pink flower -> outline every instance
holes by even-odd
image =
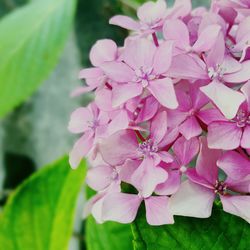
[[[250,178],[249,171],[250,166],[248,160],[247,167],[240,171],[244,171],[244,176],[239,174],[236,176],[232,173],[236,172],[240,165],[246,161],[239,156],[231,162],[232,156],[228,154],[223,156],[218,160],[221,155],[221,150],[212,150],[207,147],[206,141],[203,137],[201,150],[197,160],[196,169],[189,169],[186,173],[188,180],[184,181],[177,193],[171,197],[170,204],[171,212],[176,215],[192,216],[193,217],[206,218],[210,216],[212,210],[213,202],[217,195],[219,196],[225,211],[237,215],[250,222],[250,214],[249,205],[250,198],[247,194],[249,191]],[[227,169],[227,177],[225,180],[221,180],[218,174],[219,170],[218,166],[222,166],[224,170]],[[237,182],[235,182],[235,178],[237,178]]]
[[[112,94],[112,99],[113,107],[116,107],[135,97],[140,95],[147,91],[153,95],[163,106],[174,109],[178,106],[176,98],[173,84],[171,79],[165,76],[170,66],[172,57],[172,42],[164,42],[157,48],[151,41],[144,39],[140,39],[135,41],[131,41],[124,50],[122,55],[121,55],[124,62],[114,62],[106,63],[101,67],[107,76],[119,84],[113,87]]]
[[[225,118],[212,122],[208,127],[208,144],[210,148],[229,150],[238,148],[240,146],[244,148],[250,148],[250,139],[249,141],[250,135],[250,81],[242,87],[242,91],[245,95],[245,97],[248,101],[242,104],[239,109],[235,117],[229,120]]]

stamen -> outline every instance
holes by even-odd
[[[156,146],[151,139],[148,140],[143,142],[139,144],[138,151],[144,156],[149,156],[153,153],[156,153],[158,150],[157,144]]]

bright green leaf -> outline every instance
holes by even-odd
[[[4,209],[0,222],[0,250],[64,250],[68,249],[69,240],[72,234],[73,222],[77,198],[83,182],[86,170],[85,162],[82,163],[77,170],[71,170],[68,163],[68,157],[66,157],[53,164],[44,168],[25,181],[10,197]]]
[[[240,218],[229,214],[218,208],[214,208],[212,216],[207,219],[202,219],[185,217],[175,216],[175,224],[157,227],[148,225],[145,219],[145,214],[142,210],[132,226],[134,241],[134,250],[164,250],[168,249],[189,250],[249,250],[250,228],[249,224]]]
[[[90,250],[131,250],[133,249],[132,242],[132,235],[131,230],[129,225],[126,225],[113,222],[107,222],[103,224],[97,224],[92,216],[87,219],[86,231],[86,235],[87,249]]]
[[[0,21],[0,98],[0,117],[2,117],[12,109],[30,96],[39,85],[48,75],[55,65],[58,59],[71,27],[72,20],[74,15],[76,0],[41,0],[35,1],[9,14]]]

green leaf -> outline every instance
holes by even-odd
[[[86,237],[87,249],[90,250],[131,250],[133,249],[132,242],[132,235],[131,230],[129,225],[126,225],[113,222],[107,222],[103,224],[97,224],[92,216],[87,219],[86,230]]]
[[[245,250],[249,249],[250,227],[248,223],[240,218],[229,214],[217,207],[214,208],[212,216],[207,219],[203,219],[175,216],[175,224],[155,227],[148,225],[145,219],[145,212],[140,211],[139,215],[135,222],[133,223],[132,228],[134,239],[134,250],[164,250],[168,249],[189,250]]]
[[[32,94],[39,85],[48,75],[55,66],[70,30],[75,8],[76,0],[40,0],[38,1],[33,1],[29,4],[9,14],[0,21],[0,75],[0,118],[6,114]]]
[[[25,181],[10,197],[4,209],[0,222],[0,249],[7,250],[64,250],[68,249],[69,240],[72,234],[73,220],[78,195],[84,180],[86,169],[85,161],[77,170],[71,170],[68,163],[68,156],[64,158],[53,164],[44,168]]]

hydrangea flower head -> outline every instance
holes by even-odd
[[[220,202],[224,211],[240,217],[250,223],[250,35],[250,0],[213,0],[209,10],[202,8],[192,9],[190,1],[176,0],[173,7],[169,7],[164,0],[153,2],[149,1],[141,6],[137,12],[138,21],[126,16],[118,15],[110,19],[110,24],[117,25],[131,31],[121,47],[108,38],[97,41],[90,50],[90,59],[92,67],[81,70],[79,77],[87,82],[85,86],[81,86],[73,92],[73,96],[94,92],[94,100],[86,107],[81,107],[75,110],[70,118],[69,129],[72,133],[81,134],[70,154],[70,163],[72,168],[76,168],[84,156],[88,159],[90,167],[88,171],[86,182],[97,193],[88,202],[85,209],[85,215],[92,214],[99,223],[111,220],[129,224],[134,220],[141,205],[145,206],[147,222],[151,225],[174,224],[174,215],[204,218],[211,216],[213,204]]]

